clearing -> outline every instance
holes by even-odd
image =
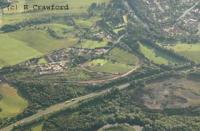
[[[0,118],[11,117],[15,116],[20,113],[23,112],[24,109],[28,106],[28,102],[18,95],[17,91],[16,89],[12,87],[7,84],[0,84],[0,97],[1,95],[0,102],[0,110],[1,108],[0,114]]]
[[[159,80],[157,81],[149,84],[140,91],[138,93],[139,96],[143,96],[139,98],[141,98],[141,100],[146,107],[150,109],[155,109],[159,110],[167,108],[172,108],[170,109],[179,108],[184,108],[198,106],[200,105],[200,84],[199,80],[193,80],[185,78],[168,78],[161,80]]]

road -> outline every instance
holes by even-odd
[[[18,126],[22,124],[25,125],[35,121],[36,120],[43,117],[48,115],[54,113],[61,111],[76,105],[77,104],[82,101],[99,96],[107,93],[111,91],[112,89],[113,88],[107,89],[106,89],[102,91],[98,92],[95,92],[84,96],[78,97],[74,99],[57,104],[54,105],[49,107],[44,110],[38,111],[39,112],[31,116],[27,117],[12,124],[4,128],[0,129],[0,131],[10,131],[16,126]],[[117,89],[122,90],[130,86],[130,84],[128,83],[124,84],[123,84],[116,87],[114,88]]]
[[[178,21],[185,17],[188,13],[196,7],[200,2],[199,0],[198,2],[197,2],[190,8],[185,11],[177,20]]]

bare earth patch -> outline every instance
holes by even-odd
[[[200,105],[200,82],[186,79],[184,78],[180,79],[172,78],[168,78],[170,79],[159,81],[161,82],[155,82],[150,84],[145,87],[141,93],[142,93],[141,98],[142,101],[145,106],[150,109],[156,109],[161,110],[167,108],[184,108],[198,106]]]

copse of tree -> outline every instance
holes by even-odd
[[[7,1],[9,0],[0,0],[0,8],[3,9],[9,6],[10,4],[11,3]]]

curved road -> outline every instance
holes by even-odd
[[[200,1],[197,2],[190,8],[185,11],[177,20],[178,21],[184,17],[192,10],[200,3]]]

